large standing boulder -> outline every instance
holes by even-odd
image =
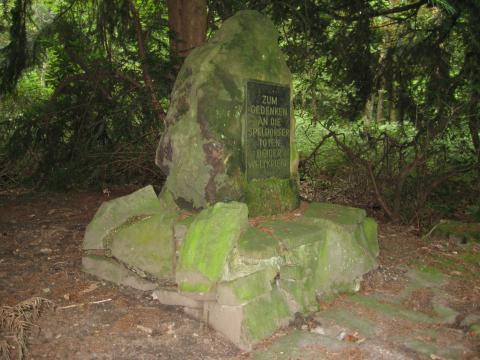
[[[179,204],[202,208],[220,201],[240,200],[248,203],[250,215],[279,213],[298,207],[297,173],[298,159],[294,137],[295,126],[291,104],[291,75],[278,45],[278,32],[270,20],[256,11],[240,11],[225,22],[215,35],[207,44],[192,51],[185,61],[176,80],[166,121],[167,128],[160,141],[156,156],[156,163],[168,176],[165,186],[173,195]]]

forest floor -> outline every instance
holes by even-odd
[[[36,322],[37,326],[28,336],[29,359],[245,359],[433,359],[454,358],[477,359],[480,352],[480,338],[470,325],[480,320],[480,246],[476,244],[462,244],[453,239],[423,240],[414,228],[383,223],[379,227],[380,256],[378,269],[366,275],[358,295],[341,296],[331,302],[320,304],[321,311],[313,317],[296,319],[289,327],[281,329],[272,337],[257,345],[252,353],[243,353],[214,331],[184,314],[180,308],[161,305],[151,297],[151,292],[140,292],[101,281],[81,272],[81,244],[85,228],[102,202],[130,192],[134,189],[122,189],[108,194],[88,192],[38,193],[22,190],[0,191],[0,306],[13,306],[32,297],[44,297],[55,303],[57,310],[46,310]],[[0,330],[0,338],[10,335]]]

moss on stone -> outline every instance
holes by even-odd
[[[183,283],[191,283],[188,287],[192,288],[195,283],[207,285],[207,289],[213,287],[220,278],[227,260],[234,245],[238,240],[242,231],[248,226],[247,217],[248,211],[246,205],[238,202],[230,203],[218,203],[214,206],[206,209],[196,216],[189,228],[184,241],[181,247],[177,271],[177,280],[180,286],[183,290],[188,291]]]
[[[156,215],[122,228],[112,236],[110,243],[110,248],[112,256],[129,265],[139,269],[158,278],[169,277],[173,276],[173,234],[172,227],[174,218],[161,215]]]
[[[248,227],[248,229],[244,232],[239,240],[237,247],[239,253],[242,257],[246,257],[254,259],[261,258],[265,258],[274,257],[279,255],[279,243],[277,239],[270,234],[255,227]]]
[[[111,258],[107,258],[102,256],[88,255],[84,255],[82,258],[82,270],[87,273],[91,274],[105,280],[110,281],[119,285],[129,286],[139,290],[145,291],[152,290],[158,286],[158,285],[142,278],[128,269],[123,265]]]
[[[338,224],[349,225],[354,225],[359,224],[365,220],[366,214],[365,210],[351,207],[334,204],[326,203],[322,203],[312,202],[304,212],[304,216],[308,217],[312,217],[330,220]]]
[[[245,188],[245,200],[248,206],[250,216],[271,215],[287,212],[299,207],[299,199],[297,185],[295,181],[291,179],[267,178],[269,179],[255,179],[248,182]]]
[[[173,195],[175,199],[180,198],[189,203],[195,208],[202,208],[208,205],[205,196],[205,189],[210,178],[211,167],[207,162],[203,147],[205,140],[202,136],[199,124],[184,117],[168,130],[171,138],[172,158],[170,162],[166,161],[170,167],[170,172],[166,182],[165,186]]]
[[[210,292],[211,288],[211,284],[207,283],[191,282],[187,281],[183,281],[178,284],[178,286],[179,290],[183,292],[190,293],[206,293]]]
[[[173,194],[165,187],[163,187],[159,195],[158,194],[158,199],[160,203],[160,205],[165,212],[168,212],[177,214],[180,210],[178,206],[175,201]]]
[[[270,230],[273,237],[279,240],[281,245],[281,248],[286,251],[293,249],[302,245],[313,243],[325,239],[325,227],[328,227],[329,223],[321,220],[304,218],[302,218],[290,221],[280,220],[273,220],[262,223],[262,227]]]
[[[278,290],[279,289],[273,289],[271,293],[263,297],[258,298],[246,305],[244,309],[244,320],[243,327],[245,335],[247,336],[249,341],[255,342],[273,334],[278,327],[287,323],[291,315],[289,308],[285,300]]]
[[[358,294],[355,294],[348,299],[365,306],[375,311],[393,319],[398,318],[415,322],[420,322],[433,324],[439,322],[439,320],[431,317],[421,312],[408,309],[400,305],[393,304],[389,303],[381,302],[371,297],[366,296]]]
[[[241,185],[245,170],[243,140],[246,113],[245,109],[246,83],[249,79],[263,81],[291,87],[292,77],[278,44],[278,32],[273,23],[263,15],[256,11],[242,11],[225,21],[209,42],[193,50],[185,60],[175,83],[166,120],[168,126],[160,141],[155,162],[168,174],[166,186],[172,193],[176,199],[181,198],[189,202],[196,208],[203,208],[219,201],[238,201],[244,198],[244,189]],[[292,111],[290,111],[290,177],[297,179],[298,155],[295,144],[295,124]],[[288,204],[278,211],[287,211],[292,207]]]
[[[220,304],[225,305],[237,305],[245,303],[254,299],[271,291],[276,273],[275,268],[267,268],[265,269],[244,277],[242,277],[232,281],[220,283],[217,288],[217,299]]]
[[[286,292],[290,297],[290,302],[294,302],[295,305],[290,309],[295,309],[295,312],[299,311],[303,313],[307,313],[311,310],[316,310],[316,305],[315,292],[311,293],[305,287],[305,281],[299,280],[286,279],[280,278],[280,288]]]
[[[376,265],[375,259],[368,250],[359,244],[352,231],[348,231],[343,227],[337,224],[332,223],[326,231],[326,240],[319,243],[318,256],[315,260],[315,264],[311,265],[315,273],[311,278],[312,283],[311,287],[316,289],[324,294],[355,291],[358,285],[356,280],[365,273],[373,269]]]
[[[149,185],[131,194],[114,199],[103,203],[97,211],[94,217],[87,227],[85,233],[82,246],[84,250],[97,249],[104,249],[104,239],[110,233],[122,225],[128,220],[134,218],[139,218],[155,214],[162,214],[166,212],[162,207],[152,186]]]
[[[226,265],[225,270],[222,276],[222,281],[229,281],[261,271],[268,268],[272,268],[278,270],[284,264],[284,260],[283,256],[274,256],[262,258],[256,257],[250,257],[240,253],[237,248],[234,248]]]
[[[322,311],[318,314],[320,318],[325,318],[334,321],[341,326],[353,330],[359,331],[362,336],[373,337],[375,334],[376,324],[367,318],[362,316],[355,312],[346,308],[338,309],[340,308],[333,308]]]

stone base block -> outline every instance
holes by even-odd
[[[169,305],[182,306],[189,308],[198,309],[203,309],[203,301],[198,300],[194,298],[184,295],[175,291],[170,291],[162,289],[158,289],[152,292],[152,297],[157,300],[161,303],[165,305]]]
[[[99,256],[85,255],[82,259],[82,263],[83,271],[90,274],[105,280],[110,281],[119,285],[129,286],[138,290],[147,291],[157,288],[157,284],[146,280],[142,278],[130,271],[122,265],[114,260],[109,258]]]

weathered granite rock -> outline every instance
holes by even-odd
[[[307,314],[318,309],[318,299],[325,300],[339,293],[358,291],[361,277],[376,266],[376,257],[378,253],[377,224],[361,210],[337,205],[313,203],[307,207],[304,215],[291,220],[275,219],[261,221],[257,226],[247,226],[245,205],[237,203],[219,203],[193,218],[181,250],[177,279],[180,291],[188,291],[203,296],[206,291],[209,298],[203,297],[203,310],[198,308],[198,303],[189,307],[182,293],[168,295],[166,299],[158,298],[164,304],[172,304],[178,296],[178,305],[187,306],[187,313],[206,322],[242,349],[247,350],[293,318],[296,312]]]
[[[175,243],[173,232],[173,225],[179,210],[169,198],[168,193],[163,192],[158,199],[152,186],[148,186],[131,194],[103,203],[87,228],[83,242],[84,258],[84,271],[115,283],[124,285],[135,283],[136,279],[146,278],[151,279],[174,279]]]
[[[162,207],[152,186],[150,185],[139,190],[131,194],[112,200],[103,203],[97,211],[94,217],[87,227],[85,233],[82,246],[83,250],[101,249],[105,248],[104,240],[110,232],[117,228],[126,222],[133,219],[162,213]]]
[[[235,280],[226,282],[220,282],[217,286],[216,292],[217,294],[217,302],[222,305],[226,305],[235,306],[244,304],[266,293],[269,293],[272,289],[272,285],[277,274],[277,271],[272,267],[270,267],[254,273],[247,276],[241,277]]]
[[[185,61],[176,80],[166,121],[168,126],[160,141],[157,151],[156,163],[168,176],[165,186],[173,195],[179,204],[188,204],[198,209],[222,201],[240,200],[246,202],[253,215],[285,212],[298,206],[297,172],[298,158],[294,136],[295,127],[290,97],[281,99],[288,102],[283,109],[289,110],[281,113],[286,116],[286,136],[281,139],[269,138],[263,150],[275,157],[283,150],[287,167],[281,172],[256,172],[261,178],[247,179],[246,172],[246,101],[247,83],[250,79],[291,88],[291,75],[278,45],[278,32],[269,19],[255,11],[240,11],[225,22],[208,43],[192,51]],[[265,99],[276,104],[278,99]]]
[[[212,302],[206,303],[208,315],[208,323],[216,330],[223,334],[240,348],[247,351],[252,349],[253,344],[257,343],[261,340],[271,335],[279,328],[288,324],[292,316],[290,312],[286,301],[277,288],[243,305],[231,306]]]
[[[162,192],[158,200],[152,189],[147,188],[111,203],[99,210],[90,227],[90,238],[92,244],[100,244],[102,248],[85,248],[82,262],[84,271],[110,281],[144,290],[156,287],[155,279],[177,280],[178,289],[158,289],[153,296],[164,304],[184,306],[188,313],[206,322],[242,349],[247,350],[291,320],[297,312],[308,314],[318,309],[318,300],[328,298],[342,292],[354,292],[358,290],[361,276],[375,267],[378,253],[377,224],[362,210],[330,204],[312,203],[307,206],[303,215],[299,213],[292,218],[259,218],[249,224],[247,205],[239,202],[217,203],[196,214],[183,213],[181,217],[168,191]],[[144,206],[131,206],[130,202],[137,195]],[[93,233],[100,238],[92,238]]]
[[[211,207],[202,211],[193,221],[188,230],[180,251],[176,277],[180,290],[190,292],[210,292],[221,277],[228,258],[241,233],[248,225],[248,210],[246,204],[235,202],[230,203],[218,203]]]
[[[122,262],[153,276],[158,279],[174,277],[173,268],[174,255],[173,228],[174,217],[167,213],[148,217],[140,221],[120,227],[111,237],[109,244],[109,249],[112,256]]]
[[[328,203],[321,203],[315,202],[310,204],[304,213],[305,216],[330,220],[334,222],[339,224],[350,225],[355,225],[361,223],[366,217],[366,212],[362,209]]]
[[[91,274],[105,280],[110,281],[119,285],[127,286],[144,291],[154,290],[158,285],[139,276],[134,273],[121,264],[110,258],[101,256],[85,255],[82,258],[82,268],[84,272]]]
[[[193,309],[203,309],[203,302],[190,296],[183,294],[170,290],[158,289],[152,292],[152,298],[156,300],[165,305],[169,305],[182,306]]]

